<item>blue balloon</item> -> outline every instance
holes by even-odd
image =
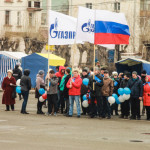
[[[114,86],[117,86],[118,84],[118,82],[116,80],[114,83]]]
[[[124,87],[124,94],[128,95],[131,94],[131,90],[130,89],[126,87],[125,89]]]
[[[21,87],[19,86],[16,87],[16,92],[19,94],[21,94]]]
[[[89,79],[88,78],[84,78],[83,80],[83,84],[87,86],[89,82]]]
[[[83,95],[83,100],[87,100],[87,95],[85,95],[87,94]]]
[[[121,95],[125,94],[124,93],[124,89],[123,88],[119,88],[118,90],[118,94]]]
[[[111,95],[116,99],[118,99],[118,95],[114,93],[114,94]]]
[[[91,95],[89,93],[89,99],[91,99]]]
[[[49,84],[49,88],[51,84],[51,83],[50,81]]]
[[[119,98],[115,99],[117,104],[121,104],[119,100]]]
[[[46,91],[42,88],[40,88],[39,91],[40,95],[43,95],[45,92]]]

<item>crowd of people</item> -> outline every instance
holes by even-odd
[[[47,72],[42,71],[44,70],[39,70],[36,79],[35,98],[37,98],[37,114],[44,114],[48,116],[54,115],[55,117],[59,113],[63,114],[67,117],[72,117],[74,108],[74,100],[76,104],[77,116],[79,119],[82,115],[86,115],[92,118],[96,117],[103,118],[111,119],[111,116],[115,115],[120,118],[129,119],[136,120],[134,119],[141,120],[140,103],[143,100],[143,106],[142,115],[146,112],[147,120],[150,120],[150,76],[146,74],[144,69],[140,77],[135,70],[131,73],[126,71],[118,74],[115,70],[110,76],[108,70],[105,68],[101,68],[98,64],[94,69],[86,67],[82,70],[77,68],[73,69],[73,70],[66,65],[64,66],[57,66],[55,71],[51,69]],[[23,100],[21,111],[22,114],[29,114],[26,110],[29,94],[30,89],[31,91],[31,85],[30,70],[25,69],[22,76],[22,69],[20,68],[20,64],[17,64],[13,71],[8,69],[8,75],[4,79],[2,85],[3,92],[2,103],[6,105],[6,111],[10,111],[10,107],[13,112],[15,108],[14,106],[16,95],[15,89],[16,87],[16,80],[20,79],[21,94],[19,94],[19,98]],[[130,99],[125,101],[120,104],[121,114],[118,113],[118,109],[119,107],[117,103],[110,105],[108,101],[108,97],[114,93],[118,95],[118,88],[124,88],[127,87],[131,89]],[[39,91],[42,87],[47,93],[47,100],[41,102],[40,99],[41,93],[40,95]],[[85,94],[89,94],[90,98],[88,102],[90,104],[86,108],[82,106],[82,102],[84,101],[83,97]],[[89,80],[88,85],[84,85],[82,81],[86,78],[90,79]],[[47,113],[42,112],[42,107],[47,105]]]

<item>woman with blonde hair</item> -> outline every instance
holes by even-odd
[[[10,110],[10,106],[11,106],[11,110],[14,111],[15,97],[16,99],[15,89],[16,81],[14,77],[12,75],[13,71],[12,73],[12,70],[8,70],[7,73],[7,77],[6,77],[3,79],[2,88],[4,92],[3,95],[2,100],[2,104],[5,104],[6,106],[6,110],[4,111],[8,111]]]

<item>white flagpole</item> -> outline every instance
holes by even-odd
[[[96,12],[95,8],[97,7],[94,7],[94,48],[93,61],[93,81],[95,79],[95,23],[96,16]],[[95,83],[93,82],[93,90],[95,90]],[[95,4],[95,3],[94,2],[94,4]]]
[[[48,33],[48,40],[47,44],[48,48],[48,89],[49,87],[49,66],[50,62],[49,55],[49,22],[50,24],[49,15],[49,4],[47,0],[47,19],[48,31],[47,29]]]

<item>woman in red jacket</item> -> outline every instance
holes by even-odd
[[[9,107],[10,105],[13,112],[14,110],[15,99],[12,95],[15,89],[16,81],[14,77],[12,75],[12,70],[8,70],[7,72],[8,76],[4,78],[2,85],[2,88],[4,92],[3,95],[2,100],[2,104],[5,104],[6,106],[6,111],[9,111],[10,109]]]
[[[143,91],[143,104],[146,108],[147,116],[147,120],[149,120],[150,122],[150,76],[146,76],[145,81],[147,82],[144,84]]]

